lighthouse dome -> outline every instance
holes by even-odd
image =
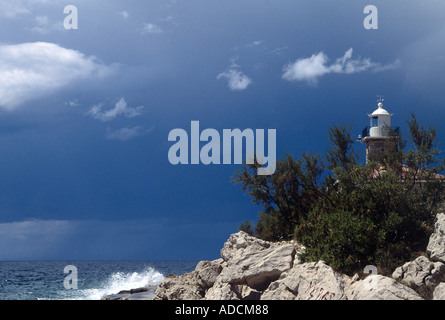
[[[377,116],[382,115],[391,116],[388,112],[388,111],[383,108],[383,103],[381,102],[378,103],[378,108],[370,115],[373,116]]]

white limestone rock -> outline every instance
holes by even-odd
[[[262,300],[281,299],[310,300],[345,300],[346,298],[344,291],[347,284],[350,280],[347,276],[336,272],[324,262],[320,261],[315,263],[307,263],[294,265],[292,269],[282,274],[280,279],[270,284],[261,297]]]
[[[429,255],[431,260],[435,261],[439,261],[445,263],[445,213],[441,213],[437,215],[437,219],[435,225],[435,231],[431,234],[428,245],[426,250]]]
[[[391,278],[380,275],[369,275],[363,280],[356,281],[346,288],[345,292],[348,300],[423,300],[414,290],[402,284]]]

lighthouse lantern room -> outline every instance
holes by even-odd
[[[383,98],[379,95],[378,103],[378,107],[372,114],[368,114],[370,121],[370,126],[363,129],[362,134],[358,138],[359,141],[366,144],[366,163],[372,160],[379,161],[387,148],[394,146],[393,140],[393,136],[391,133],[391,119],[392,115],[387,110],[383,108]],[[395,128],[394,130],[397,134],[400,128]]]

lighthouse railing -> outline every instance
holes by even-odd
[[[366,127],[362,130],[361,137],[362,139],[368,137],[387,137],[393,135],[400,135],[400,127],[381,127],[375,126],[375,127],[368,128],[370,127]]]

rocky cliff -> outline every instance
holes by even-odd
[[[398,300],[445,299],[445,214],[438,214],[434,232],[431,236],[425,255],[406,263],[395,270],[391,277],[372,274],[361,280],[357,274],[352,277],[336,272],[322,261],[301,264],[297,254],[305,249],[294,242],[273,243],[255,238],[241,231],[230,236],[221,251],[221,258],[213,261],[200,261],[193,272],[182,275],[168,275],[157,288],[154,300],[321,300]]]

